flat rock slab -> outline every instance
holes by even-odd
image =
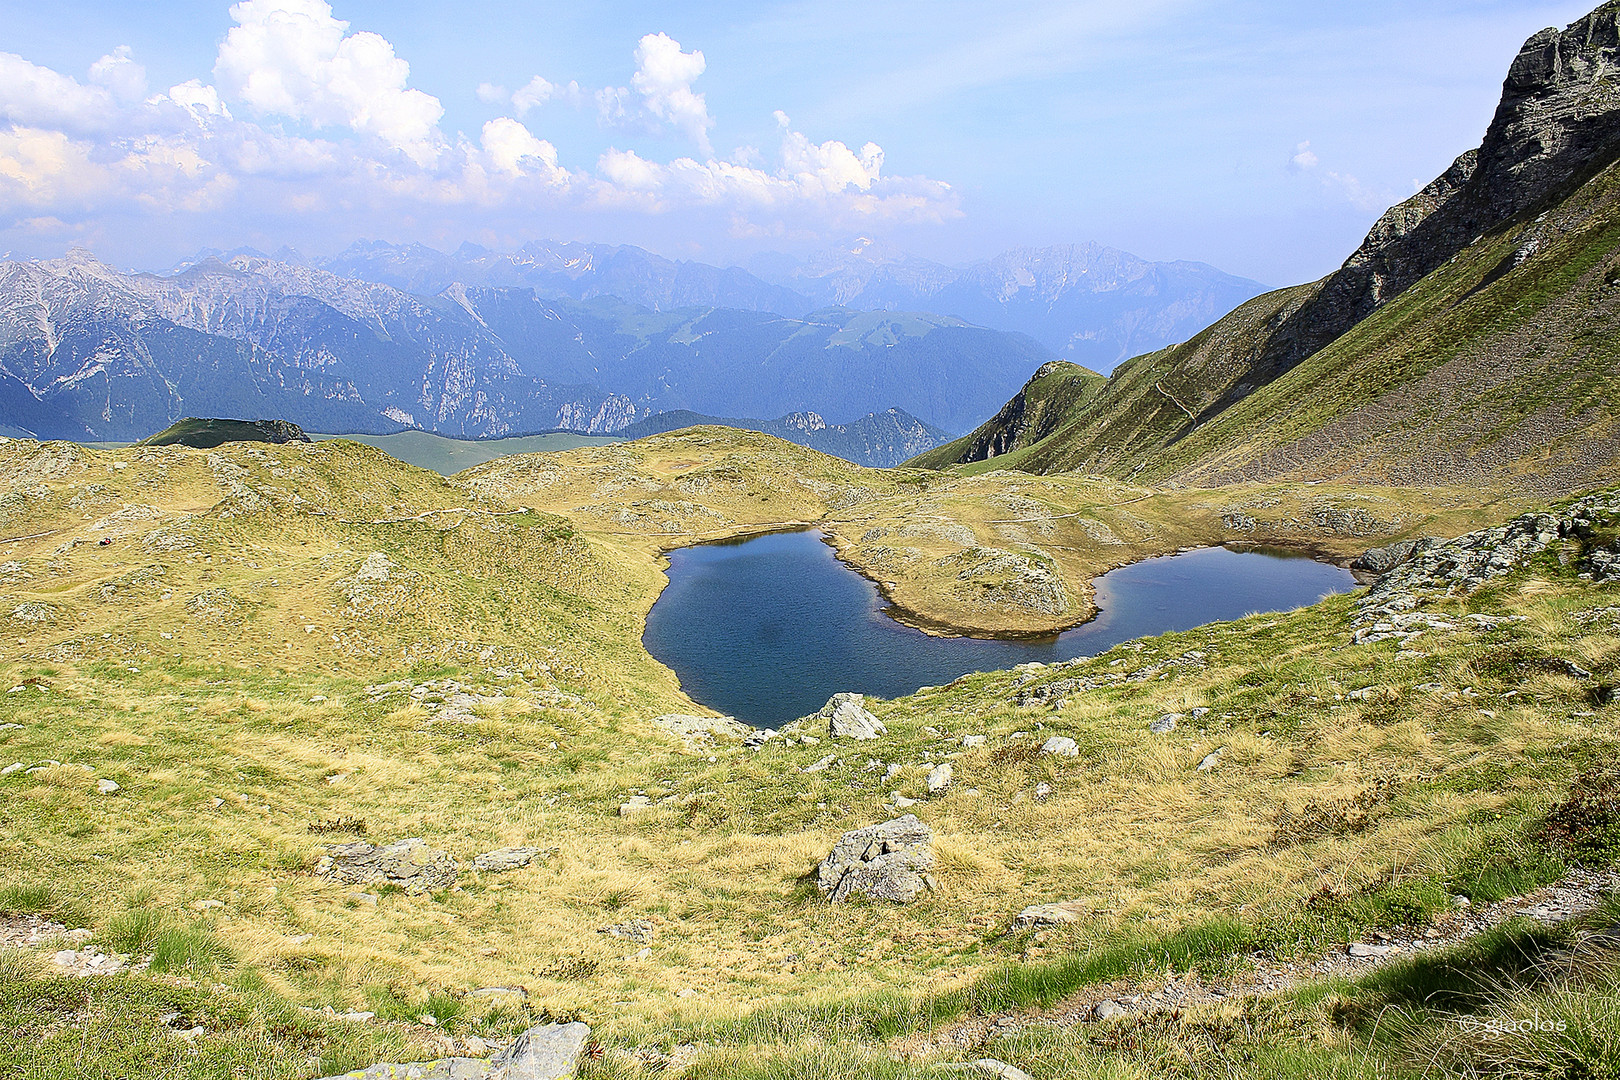
[[[506,847],[478,855],[473,860],[474,868],[479,871],[496,873],[509,871],[521,868],[530,864],[536,856],[540,854],[541,849],[532,847]]]
[[[831,902],[843,902],[856,895],[899,903],[910,903],[932,884],[927,872],[932,868],[931,829],[912,814],[888,822],[845,833],[818,867],[818,886]]]
[[[537,1026],[525,1032],[508,1048],[488,1058],[455,1057],[416,1063],[380,1063],[325,1079],[330,1080],[565,1080],[574,1076],[578,1061],[589,1039],[590,1027],[578,1022]]]
[[[707,743],[717,736],[726,737],[746,738],[754,732],[753,728],[731,717],[706,717],[684,714],[665,714],[651,718],[650,723],[692,745]]]
[[[1068,901],[1064,902],[1028,906],[1013,918],[1014,925],[1021,928],[1064,925],[1073,923],[1078,921],[1089,913],[1090,909],[1083,901]]]
[[[408,838],[380,847],[361,840],[333,848],[317,869],[322,875],[346,884],[390,884],[400,886],[408,893],[415,894],[447,888],[455,883],[459,870],[458,862],[450,853],[429,847],[421,838]]]

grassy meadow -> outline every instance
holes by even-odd
[[[818,523],[858,567],[865,548],[916,549],[881,578],[908,609],[945,623],[968,610],[937,563],[952,551],[996,545],[1050,559],[1073,594],[1106,566],[1196,543],[1265,539],[1343,555],[1397,536],[1456,533],[1513,516],[1523,499],[1389,489],[1146,489],[1082,477],[960,476],[869,470],[755,434],[701,429],[628,444],[501,459],[446,479],[356,443],[104,450],[12,440],[0,446],[0,766],[25,765],[0,777],[0,911],[93,929],[93,944],[148,966],[84,981],[54,973],[40,951],[0,951],[0,1076],[305,1076],[477,1048],[549,1017],[588,1021],[602,1052],[582,1066],[586,1076],[933,1077],[988,1053],[1038,1076],[1369,1076],[1500,1074],[1491,1046],[1441,1038],[1457,1018],[1581,1010],[1593,1047],[1518,1046],[1524,1062],[1613,1063],[1617,970],[1603,939],[1512,924],[1489,941],[1362,979],[1120,1025],[1026,1030],[973,1050],[926,1048],[928,1033],[964,1017],[1053,1007],[1089,986],[1194,971],[1211,980],[1272,958],[1312,958],[1372,930],[1442,918],[1459,894],[1482,904],[1610,860],[1620,824],[1596,815],[1573,847],[1543,827],[1577,776],[1615,763],[1620,590],[1578,580],[1566,545],[1506,580],[1429,610],[1523,617],[1492,631],[1464,621],[1405,643],[1349,645],[1354,597],[1124,645],[1068,667],[980,674],[871,707],[890,731],[878,742],[681,742],[647,721],[664,711],[703,712],[639,645],[668,546],[789,523]],[[911,906],[828,905],[814,889],[813,868],[842,832],[889,818],[894,794],[922,800],[929,766],[950,761],[950,789],[912,809],[934,829],[938,888]],[[316,872],[331,844],[407,837],[453,853],[464,867],[454,887],[422,894],[337,883]],[[1027,904],[1073,900],[1086,914],[1068,927],[1019,931],[1012,919]],[[475,854],[514,844],[540,849],[532,865],[503,874],[472,869]],[[1492,957],[1575,949],[1581,962],[1529,970]],[[1436,1001],[1421,988],[1466,969],[1485,989]],[[1038,753],[1051,734],[1075,738],[1076,759]],[[1019,693],[1064,681],[1049,703],[1019,707]],[[1147,728],[1168,712],[1184,718],[1168,735]],[[653,808],[621,816],[633,794]]]

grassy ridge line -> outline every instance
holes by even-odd
[[[496,498],[571,517],[583,532],[657,557],[671,547],[796,522],[815,523],[828,533],[844,562],[877,583],[907,623],[979,634],[1056,632],[1084,621],[1095,613],[1093,579],[1114,567],[1191,546],[1237,542],[1283,545],[1341,561],[1394,537],[1461,533],[1529,503],[1522,495],[1483,509],[1470,506],[1485,499],[1476,491],[1256,485],[1209,491],[1152,489],[1092,476],[944,475],[920,469],[869,470],[758,434],[715,428],[698,428],[611,447],[492,462],[457,477],[455,483]],[[1030,589],[1031,578],[1060,582],[1062,591]]]

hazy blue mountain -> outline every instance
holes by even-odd
[[[633,246],[535,241],[513,252],[495,252],[467,243],[450,255],[419,244],[399,246],[362,240],[333,258],[318,260],[316,264],[338,276],[386,284],[411,293],[436,294],[453,285],[531,288],[544,298],[586,300],[605,295],[657,311],[694,307],[721,307],[797,316],[819,306],[795,291],[765,281],[740,268],[721,268],[701,263],[667,259]]]
[[[432,297],[337,275],[307,263],[245,254],[205,259],[170,275],[121,273],[80,252],[49,262],[0,262],[0,424],[50,437],[141,438],[184,416],[279,417],[313,430],[371,432],[418,428],[462,439],[559,429],[609,433],[653,412],[684,408],[715,416],[764,416],[813,411],[837,423],[892,406],[948,430],[966,430],[991,411],[1050,355],[1033,340],[937,316],[833,309],[796,319],[765,312],[702,308],[656,311],[607,296],[586,301],[541,297],[534,289],[452,285]]]
[[[1154,263],[1096,243],[1010,251],[965,268],[948,266],[862,240],[800,260],[780,254],[757,255],[747,270],[666,259],[632,246],[535,241],[514,252],[492,252],[471,244],[447,254],[425,246],[361,242],[317,265],[341,277],[383,284],[411,293],[435,295],[457,283],[471,287],[529,287],[541,298],[588,300],[607,296],[656,311],[711,306],[797,317],[827,307],[936,313],[993,329],[1028,334],[1063,358],[1105,371],[1126,358],[1190,338],[1203,327],[1264,290],[1261,285],[1195,262]],[[295,256],[277,255],[279,261],[298,262]]]
[[[1195,262],[1153,263],[1119,250],[1093,244],[1015,249],[962,269],[952,268],[860,239],[841,249],[824,252],[798,264],[767,258],[750,264],[760,275],[824,303],[863,309],[925,310],[951,315],[976,325],[1028,334],[1066,360],[1105,372],[1130,357],[1188,339],[1213,321],[1266,290],[1264,286]]]

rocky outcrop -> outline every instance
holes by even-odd
[[[878,718],[864,708],[864,696],[856,693],[839,693],[832,696],[818,712],[795,723],[801,728],[819,728],[824,722],[828,736],[835,738],[847,738],[859,741],[875,740],[886,733],[886,727]]]
[[[1349,567],[1352,571],[1361,571],[1381,575],[1402,564],[1421,548],[1425,550],[1438,545],[1441,541],[1427,538],[1422,540],[1405,540],[1381,547],[1368,550],[1350,562]]]
[[[1050,562],[1026,553],[1017,553],[995,548],[974,547],[939,561],[941,567],[955,570],[958,584],[952,591],[954,595],[971,605],[999,609],[1010,607],[1044,615],[1062,615],[1070,609],[1070,601],[1061,579]]]
[[[818,867],[817,885],[831,902],[842,902],[856,896],[898,903],[911,903],[933,884],[929,873],[934,863],[931,847],[931,829],[912,814],[885,823],[845,833]]]
[[[1353,619],[1353,642],[1359,644],[1412,636],[1426,629],[1452,629],[1454,625],[1441,617],[1417,611],[1430,598],[1468,593],[1527,564],[1530,559],[1562,540],[1574,541],[1579,553],[1577,571],[1581,578],[1596,582],[1620,581],[1620,551],[1616,551],[1616,533],[1620,526],[1620,491],[1611,491],[1583,498],[1560,511],[1524,515],[1501,526],[1480,530],[1446,542],[1418,546],[1406,560],[1384,574],[1360,601]],[[1466,617],[1476,622],[1489,617],[1475,615]]]
[[[317,863],[316,874],[348,884],[395,885],[412,895],[447,888],[455,883],[459,869],[458,861],[450,853],[429,847],[421,838],[408,838],[380,847],[363,840],[337,846]]]
[[[381,1063],[348,1072],[325,1080],[493,1080],[564,1080],[574,1076],[580,1058],[586,1050],[591,1030],[586,1024],[577,1023],[551,1024],[530,1028],[506,1049],[488,1058],[453,1057],[432,1061],[401,1064]]]

